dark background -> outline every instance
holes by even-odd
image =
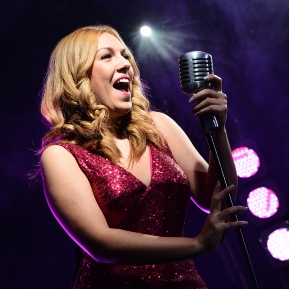
[[[243,204],[249,187],[269,183],[276,191],[281,201],[281,211],[271,218],[259,223],[250,213],[241,217],[249,220],[250,226],[243,230],[261,289],[289,289],[289,263],[272,262],[258,240],[263,231],[272,226],[289,219],[288,207],[289,137],[288,100],[289,2],[285,0],[220,0],[192,1],[148,0],[124,1],[108,0],[104,1],[90,0],[30,0],[16,1],[0,0],[1,82],[0,161],[1,190],[0,210],[0,289],[69,289],[73,263],[73,243],[53,218],[46,204],[40,182],[28,180],[28,175],[37,167],[38,157],[35,152],[40,148],[42,137],[46,130],[39,113],[40,93],[50,54],[53,48],[60,39],[75,29],[90,24],[108,24],[116,28],[133,51],[140,67],[141,75],[150,88],[150,100],[155,108],[168,114],[178,122],[204,157],[208,157],[208,147],[199,125],[199,121],[190,112],[189,97],[182,93],[179,86],[178,56],[188,51],[199,50],[210,53],[213,57],[215,73],[223,78],[223,91],[228,95],[229,109],[227,129],[232,148],[249,143],[261,156],[261,171],[251,179],[240,180],[238,204]],[[252,288],[247,268],[234,231],[230,231],[226,239],[215,252],[195,259],[200,274],[211,289],[235,289]],[[206,215],[191,205],[186,226],[186,234],[192,236],[198,234]],[[155,43],[148,39],[139,39],[138,30],[145,23],[151,25],[155,32]]]

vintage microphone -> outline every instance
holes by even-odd
[[[180,80],[181,89],[186,94],[196,93],[201,90],[207,88],[213,88],[213,84],[203,79],[206,75],[214,73],[213,68],[212,56],[210,54],[200,51],[193,51],[181,55],[178,60],[179,64]],[[206,137],[217,169],[221,186],[224,188],[228,187],[227,181],[219,157],[211,131],[218,127],[218,121],[214,115],[207,115],[205,116],[201,116],[200,119],[202,130]],[[255,289],[259,289],[259,287],[255,273],[241,228],[236,228],[237,236],[247,264],[254,288]],[[231,194],[229,194],[226,199],[228,206],[234,206],[233,200]],[[234,221],[238,221],[238,215],[233,213],[232,218]]]

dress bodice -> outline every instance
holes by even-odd
[[[67,143],[58,143],[70,152],[75,158],[80,168],[89,180],[96,200],[105,217],[109,227],[158,236],[171,236],[178,237],[184,235],[184,223],[190,199],[190,192],[188,180],[181,168],[176,163],[168,146],[163,151],[149,143],[151,167],[151,181],[149,186],[145,185],[131,173],[117,164],[113,163],[101,156],[93,153],[79,146]],[[132,288],[136,289],[147,288],[192,288],[205,289],[206,287],[196,270],[193,260],[188,260],[151,265],[126,265],[98,263],[84,251],[81,251],[80,262],[75,282],[74,288],[96,288],[103,289],[122,288],[127,289]]]

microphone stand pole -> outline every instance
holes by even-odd
[[[228,187],[228,185],[218,153],[212,134],[211,130],[218,127],[217,119],[213,116],[204,116],[200,118],[200,119],[203,132],[205,135],[212,155],[218,172],[219,178],[222,188]],[[236,232],[238,240],[246,261],[252,281],[254,289],[260,289],[251,260],[243,234],[242,229],[240,228],[236,228]],[[234,204],[231,194],[229,194],[226,199],[227,205],[231,207],[235,205]],[[232,217],[233,221],[238,221],[238,217],[237,214],[233,214]]]

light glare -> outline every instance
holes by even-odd
[[[146,37],[151,35],[151,28],[147,26],[142,26],[140,30],[141,35]]]

